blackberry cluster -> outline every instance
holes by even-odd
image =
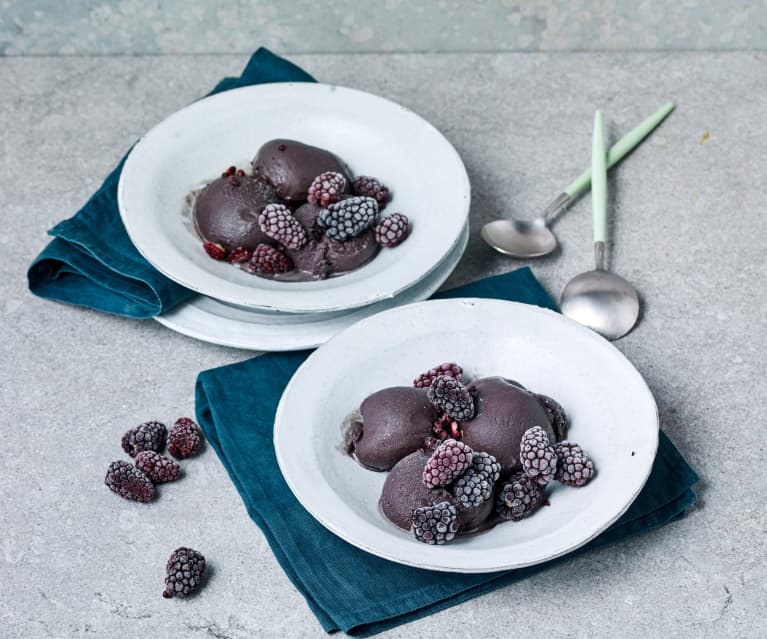
[[[162,450],[165,444],[167,430],[165,425],[157,421],[149,421],[138,426],[126,432],[122,438],[122,448],[129,456],[134,457],[140,452],[147,450],[158,452]]]
[[[169,458],[153,451],[143,451],[136,456],[135,461],[136,467],[149,477],[150,480],[155,483],[163,483],[175,480],[180,476],[181,469],[179,465]]]
[[[432,382],[427,393],[428,400],[437,408],[442,410],[451,417],[459,421],[467,421],[473,419],[475,412],[474,400],[467,388],[457,379],[449,375],[439,375]]]
[[[492,497],[494,485],[500,475],[501,466],[493,456],[483,452],[478,453],[474,452],[471,466],[454,483],[452,489],[453,494],[461,503],[465,507],[470,508],[477,507]]]
[[[473,454],[472,449],[462,442],[449,438],[437,447],[425,466],[423,473],[423,483],[429,488],[448,485],[471,466]]]
[[[288,272],[293,269],[293,264],[289,257],[275,247],[265,244],[259,244],[256,248],[247,266],[248,271],[266,274],[272,274]]]
[[[149,477],[133,465],[125,461],[119,460],[111,463],[107,471],[105,478],[105,483],[111,491],[126,499],[141,502],[148,502],[154,497],[154,487]]]
[[[403,214],[399,213],[395,213],[385,218],[374,229],[376,242],[383,247],[392,248],[403,242],[407,237],[409,233],[409,219]]]
[[[200,586],[206,566],[205,558],[200,552],[186,547],[180,547],[173,551],[166,565],[165,589],[162,594],[166,598],[178,597],[182,598],[188,596]]]
[[[432,545],[441,545],[453,539],[458,529],[457,511],[453,505],[446,501],[432,506],[426,506],[414,509],[412,516],[412,522],[413,532],[417,540]]]
[[[194,421],[186,417],[182,417],[175,422],[168,439],[168,452],[174,457],[178,459],[182,459],[190,457],[197,453],[201,445],[201,438],[199,430]]]
[[[557,468],[555,478],[562,483],[574,487],[581,487],[590,481],[596,472],[592,461],[586,452],[577,444],[564,441],[555,445],[554,449],[557,457]]]
[[[496,504],[496,511],[501,518],[508,520],[519,520],[527,516],[543,504],[545,496],[543,487],[524,473],[520,472],[512,475],[502,488]]]
[[[369,176],[359,176],[353,180],[353,190],[356,195],[361,196],[369,197],[375,200],[378,204],[381,211],[390,199],[390,190],[376,178]]]
[[[320,227],[324,228],[328,237],[333,240],[343,242],[358,235],[375,223],[378,213],[378,205],[375,199],[367,197],[351,197],[331,205],[320,212],[318,220]]]
[[[452,362],[448,362],[435,367],[417,376],[413,381],[414,388],[428,388],[436,377],[443,375],[453,377],[460,381],[462,378],[462,368],[457,364]]]
[[[292,249],[300,249],[307,241],[307,235],[303,226],[293,215],[289,208],[283,204],[273,203],[265,207],[259,216],[258,221],[261,231],[287,248]]]
[[[316,176],[308,188],[308,202],[318,204],[324,208],[331,204],[339,201],[347,186],[346,178],[342,174],[335,172],[326,172]]]
[[[535,426],[525,431],[520,444],[520,461],[525,473],[541,485],[545,485],[553,479],[556,471],[557,463],[557,456],[554,449],[550,444],[547,433],[539,426]]]

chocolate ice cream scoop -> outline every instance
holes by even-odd
[[[493,514],[493,499],[487,500],[475,508],[464,508],[446,488],[427,488],[422,481],[423,470],[430,457],[430,452],[417,450],[399,461],[388,474],[383,487],[380,502],[381,511],[393,523],[402,529],[410,530],[413,510],[418,507],[433,505],[445,501],[452,503],[458,512],[459,534],[480,528]]]
[[[206,186],[198,195],[194,205],[193,216],[195,227],[199,235],[206,241],[220,244],[228,251],[241,246],[251,250],[261,243],[275,244],[259,229],[258,218],[265,205],[280,201],[274,189],[263,181],[250,176],[229,176],[216,179]]]
[[[276,191],[279,197],[286,202],[297,203],[306,201],[308,188],[315,177],[324,172],[330,171],[339,173],[346,178],[348,190],[352,178],[346,166],[338,157],[326,150],[289,139],[276,139],[265,143],[258,151],[252,162],[254,174],[266,180]]]
[[[293,263],[297,270],[308,274],[317,279],[325,279],[334,275],[352,271],[362,266],[375,257],[380,249],[380,245],[375,240],[375,234],[373,230],[369,229],[359,235],[344,242],[337,242],[322,234],[317,240],[315,234],[309,233],[310,240],[299,249],[287,249],[286,253]]]
[[[520,442],[525,431],[534,426],[542,427],[553,444],[556,440],[548,414],[536,396],[513,381],[500,377],[489,377],[476,380],[471,386],[475,392],[475,403],[476,415],[472,420],[462,423],[463,442],[475,450],[486,452],[496,457],[504,471],[514,471],[522,469],[519,462]]]
[[[425,439],[431,435],[433,423],[437,418],[437,414],[427,398],[426,390],[409,387],[390,387],[374,393],[365,399],[360,407],[361,423],[355,434],[356,440],[350,443],[350,447],[359,463],[374,470],[389,470],[402,458],[423,446]]]

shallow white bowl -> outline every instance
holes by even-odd
[[[351,326],[314,352],[298,370],[284,392],[277,411],[274,438],[277,460],[287,483],[303,506],[324,526],[353,545],[396,562],[429,569],[457,572],[489,572],[532,565],[558,557],[590,541],[622,515],[640,492],[650,472],[658,444],[658,415],[654,399],[640,374],[618,350],[594,332],[554,312],[533,306],[496,300],[462,299],[421,302],[380,313]],[[459,361],[470,378],[499,374],[517,380],[533,391],[550,395],[561,403],[572,420],[568,438],[581,444],[593,457],[598,476],[586,486],[577,490],[554,483],[549,488],[550,505],[521,521],[504,523],[478,535],[459,538],[443,546],[426,546],[388,522],[377,508],[385,474],[366,470],[340,451],[343,421],[371,393],[387,386],[406,385],[419,373],[443,361]]]
[[[246,87],[205,98],[171,115],[147,133],[133,148],[123,168],[118,188],[118,201],[122,219],[130,238],[142,255],[158,270],[181,285],[218,300],[246,307],[291,312],[337,311],[361,306],[392,297],[420,280],[442,262],[456,242],[469,216],[470,188],[465,168],[454,148],[433,126],[416,114],[389,100],[353,89],[313,83],[280,83]],[[401,211],[412,220],[412,234],[399,248],[382,250],[368,265],[340,277],[310,282],[281,282],[258,277],[207,257],[185,211],[185,198],[191,190],[218,176],[225,167],[234,164],[246,168],[260,146],[272,138],[288,138],[329,149],[345,161],[354,174],[375,175],[392,189],[393,199],[383,214]]]

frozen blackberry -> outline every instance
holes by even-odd
[[[203,248],[210,258],[219,261],[226,259],[227,253],[223,246],[220,244],[212,242],[206,242],[203,244]]]
[[[557,457],[557,467],[555,479],[567,485],[575,487],[581,487],[590,481],[595,474],[595,468],[592,461],[586,452],[577,444],[566,441],[563,441],[555,445],[554,449]]]
[[[122,448],[129,456],[134,457],[140,452],[146,450],[151,450],[159,453],[164,448],[167,432],[166,426],[158,421],[149,421],[138,426],[126,432],[122,438]]]
[[[394,213],[381,221],[375,228],[375,238],[377,243],[383,247],[392,248],[402,243],[407,237],[409,233],[409,220],[403,213]]]
[[[428,388],[437,376],[443,375],[450,376],[460,381],[462,378],[462,368],[457,364],[452,362],[448,362],[435,367],[421,374],[413,380],[413,386],[417,388]]]
[[[471,465],[473,453],[472,449],[463,443],[454,439],[448,439],[441,443],[435,450],[425,467],[423,473],[423,483],[429,488],[448,485],[465,471]]]
[[[462,435],[459,422],[445,413],[444,413],[434,422],[432,430],[437,437],[442,440],[445,440],[449,438],[460,439]]]
[[[191,418],[182,417],[176,421],[168,437],[168,451],[174,458],[181,459],[189,457],[197,453],[201,445],[201,436],[198,427]]]
[[[148,476],[127,461],[118,460],[111,463],[107,471],[105,478],[105,483],[111,491],[126,499],[141,502],[148,502],[154,497],[154,487]]]
[[[227,258],[230,263],[235,264],[240,264],[248,262],[252,256],[252,251],[244,247],[238,247],[233,249]]]
[[[259,244],[256,248],[246,268],[251,272],[266,274],[271,274],[288,272],[295,267],[289,257],[275,247],[264,244]]]
[[[492,497],[494,485],[500,474],[501,466],[493,456],[483,452],[479,453],[474,452],[472,459],[472,465],[453,483],[452,494],[467,508],[477,507]]]
[[[370,197],[378,203],[380,211],[384,209],[386,204],[390,198],[390,190],[376,178],[369,176],[358,176],[353,182],[353,190],[356,195],[361,196]]]
[[[307,235],[303,226],[293,215],[290,209],[283,204],[273,203],[267,205],[259,216],[258,221],[261,231],[287,248],[292,249],[300,249],[307,241]]]
[[[525,473],[541,485],[545,485],[554,478],[557,464],[557,458],[554,448],[550,445],[548,435],[540,426],[534,426],[526,431],[520,441],[520,462]]]
[[[358,235],[375,223],[378,213],[378,205],[374,199],[367,197],[351,197],[333,204],[320,212],[318,219],[319,226],[323,228],[329,238],[339,242],[343,242]]]
[[[458,380],[449,375],[439,375],[432,382],[427,392],[428,399],[437,408],[442,410],[451,417],[459,421],[467,421],[473,419],[475,412],[474,400],[467,388]]]
[[[426,506],[414,509],[412,516],[412,527],[415,538],[420,541],[432,545],[442,545],[454,538],[458,528],[457,512],[455,506],[446,501],[432,506]]]
[[[206,565],[205,557],[198,551],[185,547],[181,547],[174,550],[167,562],[166,566],[165,589],[162,594],[166,598],[179,597],[183,598],[189,595],[200,586]]]
[[[524,473],[520,472],[512,475],[502,488],[496,503],[496,511],[501,518],[508,520],[520,520],[531,513],[543,504],[545,498],[544,489]]]
[[[563,440],[567,436],[568,419],[563,407],[555,400],[545,395],[538,394],[537,399],[546,412],[557,441]]]
[[[343,175],[337,172],[326,172],[316,176],[308,188],[308,202],[318,204],[324,208],[333,203],[338,202],[345,191],[347,187],[347,180]]]
[[[169,458],[153,451],[142,451],[136,456],[135,461],[136,467],[147,475],[153,483],[163,483],[175,480],[179,477],[181,470],[179,465]]]

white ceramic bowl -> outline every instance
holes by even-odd
[[[408,565],[437,570],[459,572],[489,572],[526,566],[558,557],[588,542],[620,517],[640,492],[651,470],[658,443],[658,417],[655,402],[640,374],[616,348],[592,331],[556,313],[533,306],[495,300],[461,299],[421,302],[377,314],[352,326],[318,349],[301,366],[285,390],[277,411],[274,438],[277,459],[286,481],[302,505],[324,526],[350,543],[376,555]],[[388,386],[407,385],[419,373],[443,361],[458,361],[470,378],[499,374],[517,380],[533,391],[549,395],[561,403],[572,420],[568,438],[581,444],[593,457],[598,474],[587,486],[576,489],[553,483],[549,493],[550,505],[519,522],[506,522],[476,536],[460,537],[445,546],[427,546],[387,521],[379,511],[378,501],[386,474],[366,470],[340,451],[343,421],[367,395]]]
[[[241,88],[205,98],[171,115],[147,133],[132,150],[123,168],[118,189],[119,209],[128,234],[140,253],[158,270],[181,285],[215,299],[250,308],[288,312],[317,312],[345,310],[390,298],[422,279],[441,263],[456,243],[469,215],[470,187],[465,168],[454,148],[434,127],[416,114],[389,100],[356,90],[315,83],[278,83]],[[288,138],[328,149],[344,160],[355,175],[375,175],[391,188],[394,195],[384,214],[401,211],[412,220],[412,232],[408,240],[395,249],[385,249],[366,266],[340,277],[310,282],[280,282],[251,275],[226,263],[210,260],[202,249],[185,208],[185,198],[191,190],[218,176],[230,164],[247,167],[261,144],[273,138]]]

